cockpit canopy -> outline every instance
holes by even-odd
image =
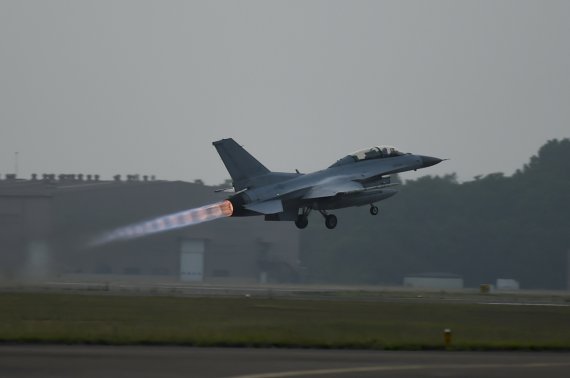
[[[361,150],[353,153],[339,160],[334,164],[331,167],[367,160],[385,158],[399,156],[404,154],[392,146],[376,146],[371,148]]]

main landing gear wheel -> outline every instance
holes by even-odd
[[[371,205],[370,210],[370,214],[373,215],[377,215],[379,212],[379,210],[377,206],[373,205]]]
[[[330,214],[325,217],[325,224],[328,229],[334,229],[337,225],[337,218],[335,215],[331,214]]]
[[[304,215],[299,215],[297,219],[295,220],[295,224],[297,228],[302,229],[306,228],[308,225],[308,217]]]
[[[304,209],[303,207],[301,214],[298,214],[298,216],[296,220],[295,219],[295,224],[297,228],[302,229],[306,228],[308,225],[308,217],[311,212],[312,208],[310,207],[305,207]]]

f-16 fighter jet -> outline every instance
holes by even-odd
[[[432,166],[444,160],[434,157],[400,152],[395,147],[381,146],[365,149],[346,156],[325,169],[308,174],[272,172],[257,160],[231,138],[217,141],[213,143],[232,179],[234,194],[225,201],[225,213],[238,217],[245,216],[264,215],[266,221],[294,221],[299,230],[307,227],[309,214],[313,211],[319,212],[325,218],[325,224],[328,229],[334,229],[337,225],[337,217],[327,211],[348,207],[369,205],[371,215],[377,215],[379,210],[375,203],[390,197],[398,192],[392,188],[397,184],[391,183],[388,175]]]

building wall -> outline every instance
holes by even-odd
[[[11,278],[24,275],[30,277],[42,277],[52,273],[50,240],[52,232],[52,203],[50,197],[29,195],[31,196],[0,196],[0,278]]]
[[[443,278],[421,277],[404,277],[404,286],[407,287],[421,288],[440,289],[461,289],[464,287],[463,278]]]
[[[262,276],[276,282],[296,281],[299,249],[298,231],[291,222],[264,222],[262,217],[228,218],[128,241],[117,242],[95,247],[88,247],[87,242],[101,233],[129,224],[223,200],[226,196],[213,193],[213,188],[202,185],[179,182],[154,181],[148,182],[61,183],[54,189],[45,188],[46,192],[42,197],[27,196],[17,197],[0,194],[0,223],[5,226],[0,231],[0,263],[9,274],[0,272],[5,277],[17,275],[29,268],[30,259],[49,265],[49,271],[56,274],[140,275],[179,279],[182,241],[196,239],[205,241],[204,279],[208,281],[257,282]],[[42,183],[35,183],[40,188]]]

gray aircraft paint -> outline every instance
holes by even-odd
[[[325,211],[347,207],[371,205],[371,212],[378,211],[373,204],[390,197],[397,193],[386,179],[389,175],[428,167],[440,163],[442,159],[422,155],[406,154],[393,150],[395,155],[369,157],[364,160],[357,161],[349,155],[327,168],[319,171],[307,174],[295,173],[271,172],[231,138],[219,140],[213,143],[232,178],[234,187],[237,193],[229,198],[233,206],[233,216],[242,216],[265,215],[265,220],[284,221],[295,221],[299,228],[306,227],[306,218],[311,210],[318,210],[325,217],[328,228],[335,228],[337,218]],[[303,221],[302,217],[305,217],[303,226],[298,225]]]

